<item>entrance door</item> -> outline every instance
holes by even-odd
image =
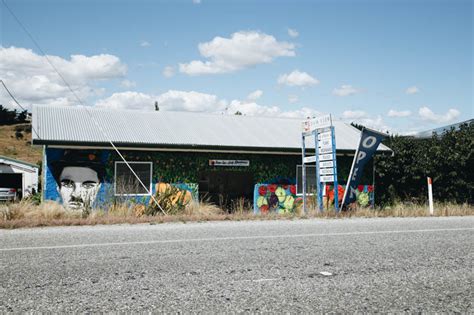
[[[243,198],[249,201],[253,201],[253,191],[254,189],[253,174],[249,172],[231,171],[205,171],[200,174],[199,187],[200,198],[204,199],[221,207],[230,210],[232,201]]]

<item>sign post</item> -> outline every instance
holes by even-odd
[[[320,210],[323,211],[323,184],[334,182],[335,206],[336,212],[339,212],[338,191],[336,152],[335,129],[332,123],[332,118],[330,114],[318,117],[303,122],[302,143],[302,174],[303,196],[303,211],[306,212],[306,195],[307,191],[306,176],[306,164],[316,162],[316,176],[317,198],[317,204]],[[315,156],[305,156],[306,150],[305,138],[309,136],[315,136]]]
[[[429,212],[431,216],[434,215],[433,195],[432,190],[432,179],[431,177],[427,177],[428,189],[429,208]]]

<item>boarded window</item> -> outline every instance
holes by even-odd
[[[307,194],[311,194],[315,193],[317,189],[316,182],[316,166],[314,165],[306,165],[306,181],[307,185],[306,188],[307,190]],[[302,195],[303,191],[302,169],[302,165],[298,165],[297,168],[297,193],[298,195]]]
[[[125,163],[123,162],[115,162],[115,195],[150,195],[147,191]],[[147,188],[151,193],[152,183],[152,162],[129,162],[130,167],[131,167],[141,181]]]

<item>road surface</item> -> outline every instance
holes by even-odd
[[[57,312],[142,311],[205,312],[389,312],[474,312],[472,276],[474,217],[437,218],[343,219],[275,221],[187,223],[172,224],[45,228],[10,230],[0,230],[0,312],[50,311]]]

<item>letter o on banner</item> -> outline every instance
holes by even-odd
[[[362,144],[364,146],[362,147],[368,148],[372,147],[377,141],[377,140],[374,136],[370,136],[368,137],[364,140]]]

